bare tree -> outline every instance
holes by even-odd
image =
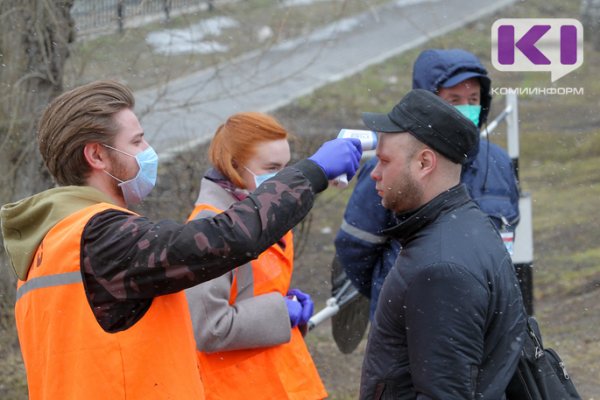
[[[68,44],[73,41],[74,27],[70,12],[74,0],[0,0],[0,188],[0,205],[32,194],[50,186],[51,180],[42,165],[35,138],[35,122],[40,112],[50,99],[62,91],[64,65],[68,54]],[[12,312],[15,290],[15,277],[9,267],[2,246],[0,247],[0,329],[9,334],[0,333],[3,341],[0,345],[2,359],[17,359],[16,335],[12,321]],[[7,397],[15,398],[16,393],[8,391]],[[0,385],[0,397],[4,397],[2,393],[4,385]],[[5,381],[0,375],[0,382]]]
[[[36,192],[50,185],[49,176],[42,173],[41,163],[35,142],[35,122],[39,113],[49,100],[62,91],[64,65],[68,54],[68,45],[74,38],[74,24],[69,14],[74,0],[1,0],[0,5],[0,65],[0,85],[1,89],[0,104],[0,167],[3,172],[0,178],[0,199],[5,202]]]

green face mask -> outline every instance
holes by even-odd
[[[460,112],[477,126],[479,126],[479,118],[481,111],[481,106],[479,105],[472,105],[466,104],[464,105],[455,105],[456,109]]]

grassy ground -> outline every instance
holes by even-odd
[[[584,88],[585,95],[557,96],[524,96],[520,98],[521,183],[524,190],[531,193],[533,200],[535,305],[546,343],[557,349],[563,358],[584,399],[600,399],[600,346],[600,334],[596,328],[600,323],[600,248],[595,218],[600,196],[600,179],[596,171],[600,170],[600,82],[597,77],[600,54],[586,46],[584,66],[557,82],[555,86]],[[493,79],[493,87],[552,87],[548,73],[502,73],[494,70],[489,61],[491,23],[501,17],[578,17],[579,1],[535,0],[518,3],[499,14],[477,22],[335,84],[330,85],[276,112],[277,117],[302,139],[293,144],[294,158],[299,158],[313,150],[325,139],[335,136],[339,128],[361,127],[360,111],[388,111],[409,88],[413,61],[422,49],[432,47],[462,47],[474,52],[486,63]],[[216,60],[200,60],[193,57],[169,60],[139,51],[137,57],[130,51],[119,50],[121,44],[140,46],[142,33],[132,32],[122,38],[106,38],[75,49],[70,82],[103,77],[109,70],[138,88],[165,77],[167,73],[177,76]],[[333,256],[333,238],[339,225],[350,190],[332,190],[322,193],[308,218],[297,230],[297,257],[294,284],[311,291],[319,309],[330,294],[330,263]],[[170,164],[161,166],[159,186],[141,211],[153,217],[184,219],[196,196],[200,176],[205,167],[205,145],[191,152],[182,154]],[[307,335],[307,341],[332,399],[343,400],[356,398],[365,341],[351,355],[342,355],[334,345],[328,325],[324,324]],[[15,338],[11,312],[10,308],[0,310],[0,385],[0,399],[25,399],[23,370]],[[241,11],[256,24],[272,16],[264,10],[272,2],[248,0],[249,7]],[[297,32],[301,27],[292,28],[299,15],[281,14],[276,22],[282,32]],[[337,1],[317,7],[337,7],[327,10],[320,8],[314,14],[313,24],[324,23],[326,12],[349,12],[350,8],[341,9]],[[501,110],[504,99],[500,96],[494,99],[493,114]],[[366,7],[367,1],[348,2],[358,9]],[[491,139],[504,145],[505,137],[498,135]]]
[[[70,58],[67,63],[66,84],[68,86],[95,79],[113,77],[126,82],[136,89],[164,84],[175,78],[196,72],[200,69],[213,66],[251,50],[264,51],[276,43],[310,32],[318,27],[389,1],[390,0],[369,0],[317,1],[308,5],[289,7],[283,7],[279,0],[245,0],[226,4],[217,3],[215,11],[201,11],[171,19],[168,23],[158,22],[134,29],[129,29],[123,34],[116,33],[91,40],[81,41],[75,44]],[[155,53],[145,39],[148,33],[164,29],[180,29],[184,31],[190,26],[202,21],[217,17],[230,17],[239,23],[238,27],[226,29],[219,37],[207,37],[206,40],[214,39],[230,50],[206,54],[195,53],[168,55]],[[256,39],[260,28],[266,26],[271,29],[272,36],[264,41]]]

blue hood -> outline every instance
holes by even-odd
[[[413,68],[413,90],[418,88],[427,90],[437,94],[438,89],[446,83],[452,86],[471,77],[478,77],[481,85],[481,105],[482,107],[479,121],[479,127],[486,122],[491,103],[490,80],[487,76],[487,71],[476,56],[469,52],[461,49],[430,49],[422,52],[415,61]]]

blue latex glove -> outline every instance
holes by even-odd
[[[289,297],[285,297],[286,306],[287,306],[291,324],[292,328],[296,327],[300,322],[301,320],[303,308],[301,303],[297,300]]]
[[[295,296],[300,304],[301,304],[302,308],[301,316],[298,325],[305,325],[313,315],[314,308],[314,304],[310,296],[306,293],[305,293],[298,289],[292,289],[288,292],[288,296]]]
[[[338,138],[326,142],[311,156],[308,158],[320,166],[329,180],[334,179],[341,175],[346,175],[349,181],[354,176],[359,166],[362,153],[362,147],[359,139],[351,138]]]

